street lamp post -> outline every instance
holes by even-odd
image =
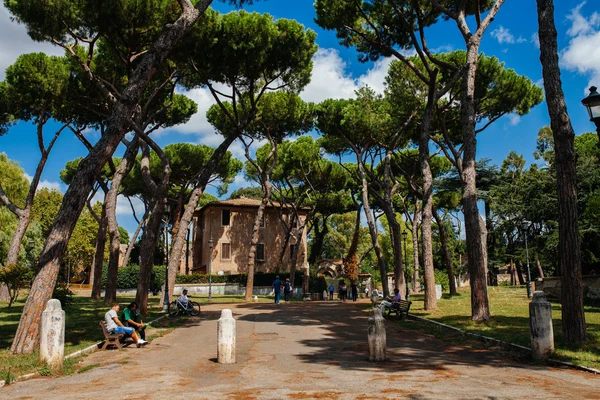
[[[600,95],[597,91],[597,87],[591,86],[589,89],[590,93],[587,97],[582,100],[582,104],[586,107],[591,121],[595,123],[597,132],[600,136]],[[598,145],[600,148],[600,140]]]
[[[209,283],[208,302],[212,302],[212,263],[213,245],[214,243],[212,238],[210,238],[208,242],[209,246],[209,254],[208,267]]]
[[[402,234],[403,238],[404,246],[404,267],[405,285],[406,289],[405,300],[408,300],[409,294],[408,280],[407,269],[408,265],[407,258],[407,249],[406,251],[407,235],[408,235],[406,230],[404,230]]]
[[[165,281],[165,286],[163,304],[163,311],[167,312],[168,311],[170,295],[169,297],[169,279],[168,281],[169,273],[168,269],[169,261],[168,236],[168,228],[169,220],[170,206],[167,204],[165,207],[165,226],[164,230],[165,240],[165,258],[166,262]]]

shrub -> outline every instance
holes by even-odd
[[[55,287],[52,296],[53,299],[58,299],[60,302],[63,309],[67,307],[72,303],[72,299],[74,294],[64,283],[58,283]]]
[[[23,287],[23,282],[33,278],[33,271],[28,267],[21,264],[10,264],[4,267],[0,267],[0,283],[8,287],[9,295],[9,302],[8,307],[11,307],[13,303],[17,300],[20,288]]]
[[[137,288],[140,275],[140,267],[134,264],[119,268],[117,278],[117,289],[132,289]],[[164,285],[166,266],[153,266],[152,278],[150,284],[150,289],[154,292],[160,291],[160,288]],[[102,287],[105,288],[107,280],[107,265],[105,265],[103,269],[102,278]]]
[[[449,280],[447,271],[435,270],[434,269],[435,279],[435,283],[437,284],[441,284],[442,286],[442,291],[446,291],[449,290]]]
[[[267,273],[263,273],[259,272],[254,275],[254,286],[271,286],[277,275],[279,275],[282,280],[289,276],[289,272],[281,272],[277,273],[273,272]],[[247,284],[247,274],[237,274],[235,275],[212,275],[212,283],[236,283],[243,286]],[[176,283],[181,284],[204,284],[208,283],[208,274],[194,274],[190,275],[178,275],[176,278]],[[296,270],[295,279],[295,285],[300,287],[302,280],[302,273]]]

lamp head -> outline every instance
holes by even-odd
[[[582,100],[582,104],[586,107],[591,121],[596,123],[600,123],[600,95],[597,91],[597,87],[591,86],[589,89],[590,93],[587,97]]]

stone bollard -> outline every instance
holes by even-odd
[[[386,357],[386,334],[385,321],[381,311],[379,308],[375,308],[368,320],[368,334],[369,356],[369,361],[384,361]]]
[[[255,303],[258,303],[258,298],[259,297],[255,296],[254,295],[253,300]]]
[[[224,364],[230,364],[235,363],[236,337],[236,322],[232,315],[232,311],[229,309],[225,309],[221,311],[221,316],[218,322],[217,338],[218,342],[217,354],[218,362]]]
[[[442,286],[441,284],[437,284],[435,285],[436,295],[436,299],[438,300],[442,298]]]
[[[60,301],[56,299],[50,299],[47,304],[46,308],[43,312],[41,324],[40,353],[41,360],[46,362],[54,372],[58,372],[62,371],[64,356],[65,315],[65,312],[62,310]]]
[[[554,343],[552,319],[552,310],[551,303],[547,301],[544,291],[537,291],[533,293],[533,298],[529,305],[530,319],[530,330],[533,358],[537,360],[547,359],[554,349]]]

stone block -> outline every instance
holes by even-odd
[[[385,321],[381,311],[379,308],[375,308],[368,320],[368,337],[369,357],[369,361],[384,361],[386,357],[386,334]]]
[[[229,309],[225,309],[221,311],[221,316],[218,321],[217,328],[217,358],[219,363],[226,364],[231,364],[236,362],[236,322],[232,315],[232,311]]]
[[[56,299],[52,299],[48,301],[46,308],[43,312],[41,324],[40,351],[40,358],[50,366],[53,371],[60,372],[62,369],[64,358],[65,315],[64,309],[62,310],[60,301]]]
[[[554,343],[552,319],[552,308],[551,303],[547,301],[544,291],[535,291],[533,297],[529,305],[530,319],[530,331],[532,350],[532,355],[534,359],[539,360],[547,359],[550,354],[554,351]]]

